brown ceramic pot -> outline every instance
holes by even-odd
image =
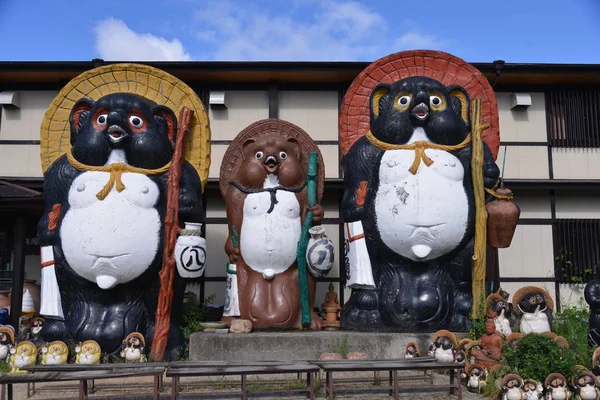
[[[506,199],[495,199],[486,205],[488,215],[487,226],[487,239],[488,245],[497,248],[506,248],[510,246],[517,224],[520,214],[520,208],[512,200]],[[497,188],[496,193],[500,196],[512,196],[512,190],[505,188]]]

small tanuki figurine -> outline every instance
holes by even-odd
[[[38,354],[36,345],[29,341],[24,341],[19,343],[16,347],[12,347],[10,351],[11,354],[9,363],[11,368],[10,373],[26,373],[26,371],[21,371],[20,368],[27,365],[33,365],[36,363]]]
[[[225,250],[229,258],[228,273],[236,275],[237,284],[228,288],[224,322],[238,317],[251,321],[253,328],[300,328],[321,329],[322,319],[313,311],[317,278],[329,272],[333,258],[333,246],[322,236],[309,247],[309,228],[320,225],[324,214],[321,203],[324,180],[324,163],[318,147],[308,134],[296,125],[277,119],[266,119],[252,124],[238,134],[224,155],[220,173],[220,191],[225,200],[229,232]],[[230,300],[237,299],[239,308]]]
[[[338,315],[341,308],[339,304],[338,296],[334,289],[333,283],[329,283],[328,291],[325,296],[324,302],[321,306],[321,310],[326,314],[326,321],[322,322],[322,328],[325,330],[336,330],[340,328],[340,323],[338,320]]]
[[[594,374],[598,377],[600,382],[600,347],[599,347],[594,351],[592,359],[592,370]]]
[[[523,400],[538,400],[543,398],[543,387],[541,382],[537,382],[532,379],[525,379],[523,385]]]
[[[453,362],[455,359],[455,354],[458,343],[456,338],[454,334],[446,330],[440,330],[434,334],[432,344],[430,347],[430,354],[435,357],[437,361],[444,362]]]
[[[498,293],[494,293],[486,298],[486,308],[487,316],[493,319],[497,331],[504,337],[506,337],[512,333],[511,325],[509,319],[511,315],[511,308],[509,303]]]
[[[465,368],[465,372],[467,376],[467,382],[466,386],[468,391],[474,393],[481,393],[482,389],[486,386],[487,372],[483,366],[476,364],[470,364]]]
[[[513,295],[513,302],[516,306],[517,311],[520,315],[520,332],[525,334],[530,333],[536,333],[551,332],[553,317],[553,311],[554,303],[548,292],[541,288],[532,286],[528,286],[520,289]]]
[[[123,349],[120,354],[123,359],[127,362],[146,362],[147,360],[144,349],[145,343],[144,336],[138,332],[134,332],[129,334],[123,342]]]
[[[522,379],[519,375],[513,374],[507,374],[502,380],[501,385],[502,393],[502,400],[523,400],[523,391],[522,389],[524,384]]]
[[[567,339],[561,336],[556,336],[554,339],[554,340],[561,349],[565,349],[570,347],[570,345]]]
[[[10,352],[11,347],[14,346],[15,339],[14,338],[15,334],[13,326],[8,325],[0,325],[0,362],[9,361],[8,359]]]
[[[544,385],[546,393],[546,400],[569,400],[571,397],[571,393],[567,386],[567,380],[562,374],[558,373],[553,373],[548,376],[544,382]]]
[[[487,368],[489,368],[498,363],[502,356],[502,352],[504,341],[501,334],[496,331],[495,323],[492,319],[488,319],[485,324],[486,332],[477,342],[479,346],[479,349],[472,348],[470,354],[475,358],[476,362]]]
[[[48,365],[66,364],[68,359],[69,353],[68,346],[64,342],[60,341],[55,341],[41,347],[41,364]]]
[[[575,391],[576,398],[582,400],[596,400],[600,398],[600,391],[598,388],[598,383],[594,374],[589,371],[585,370],[584,371],[580,371],[574,374],[572,378],[572,386],[574,387]]]
[[[465,363],[467,359],[467,357],[465,351],[461,350],[457,350],[455,353],[455,356],[454,361],[460,363]]]
[[[93,340],[87,340],[75,347],[76,357],[76,364],[100,364],[101,350],[99,344]]]
[[[509,348],[514,351],[518,350],[517,349],[519,340],[523,338],[526,335],[522,334],[524,333],[514,332],[506,338],[506,343]]]
[[[405,358],[413,358],[420,357],[420,351],[418,345],[414,342],[410,342],[406,345],[405,352]]]
[[[42,330],[44,325],[44,318],[39,317],[32,319],[31,326],[31,330],[32,338],[36,339]]]

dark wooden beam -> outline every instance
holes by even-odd
[[[16,217],[14,240],[14,262],[12,266],[11,306],[10,319],[10,323],[18,332],[19,323],[19,319],[21,315],[22,307],[23,287],[23,283],[25,271],[25,250],[26,240],[27,220],[25,216],[21,215]]]
[[[269,84],[269,118],[279,118],[279,83],[276,81],[271,81]]]

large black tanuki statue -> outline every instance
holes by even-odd
[[[600,345],[600,277],[598,274],[600,269],[595,272],[597,277],[587,283],[584,292],[585,299],[590,307],[590,313],[588,329],[588,343],[590,347],[592,347]]]
[[[44,186],[45,212],[38,226],[38,236],[42,251],[42,313],[46,316],[42,337],[44,341],[72,339],[76,341],[96,340],[105,353],[118,354],[124,339],[132,332],[139,332],[145,336],[148,350],[153,339],[159,289],[159,276],[166,244],[164,238],[164,221],[167,205],[169,168],[173,157],[178,122],[173,110],[133,92],[112,91],[106,86],[101,97],[85,96],[74,102],[68,119],[71,148],[53,162],[46,172]],[[171,321],[168,337],[167,358],[175,358],[182,348],[181,309],[187,278],[197,277],[203,273],[205,261],[205,240],[200,235],[200,224],[203,220],[201,179],[194,166],[184,159],[180,172],[178,202],[178,219],[187,226],[177,241],[186,243],[185,251],[176,250],[178,273],[174,276]],[[113,66],[117,80],[119,71],[131,69],[141,70],[151,76],[158,73],[152,68],[125,64]],[[158,71],[160,79],[176,79]],[[55,114],[47,112],[46,118],[55,118]],[[140,82],[140,93],[144,85]]]
[[[388,330],[421,332],[439,329],[466,330],[469,324],[472,307],[472,263],[474,240],[475,209],[471,168],[472,159],[470,98],[467,90],[458,85],[446,86],[437,80],[423,76],[409,76],[389,84],[380,82],[370,93],[370,130],[353,143],[343,158],[344,177],[346,187],[342,207],[344,221],[348,223],[351,240],[360,240],[362,227],[372,273],[372,284],[367,279],[354,285],[351,297],[344,307],[341,316],[342,330]],[[488,145],[483,142],[483,177],[485,188],[493,188],[498,181],[499,171]],[[365,265],[350,266],[351,274]]]

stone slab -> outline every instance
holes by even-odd
[[[409,342],[416,342],[419,346],[424,357],[431,340],[433,333],[379,333],[365,332],[323,331],[317,332],[308,331],[304,332],[254,332],[246,334],[222,334],[198,332],[191,335],[189,349],[189,359],[195,361],[239,361],[290,360],[317,360],[321,353],[335,352],[336,345],[340,346],[347,335],[347,352],[359,352],[366,353],[370,359],[391,359],[404,357],[405,347]],[[467,334],[455,334],[459,340]]]

